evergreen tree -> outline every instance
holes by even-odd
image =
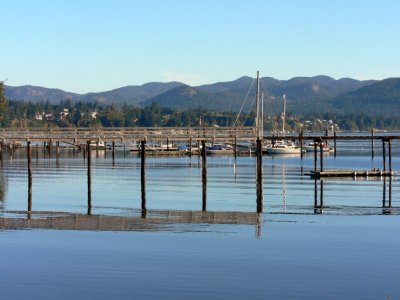
[[[6,96],[5,98],[4,87],[4,82],[2,81],[0,81],[0,127],[5,127],[9,125],[9,121],[8,102]]]

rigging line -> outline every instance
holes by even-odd
[[[250,87],[248,91],[244,101],[243,102],[239,112],[234,123],[232,127],[236,127],[235,126],[239,118],[245,104],[252,88],[252,86],[253,86],[256,79],[254,78]],[[254,100],[253,101],[254,103]]]

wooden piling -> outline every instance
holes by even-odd
[[[27,153],[28,171],[28,212],[29,214],[32,210],[32,158],[31,141],[27,141]]]
[[[192,155],[192,137],[190,137],[189,140],[189,157],[193,156]]]
[[[60,142],[58,141],[56,141],[56,155],[57,161],[59,159],[60,153]]]
[[[374,130],[372,127],[371,132],[371,156],[373,160],[374,158]]]
[[[201,143],[202,147],[201,151],[202,161],[202,211],[206,211],[207,207],[207,160],[206,151],[205,140],[202,140]]]
[[[146,140],[142,140],[141,143],[141,201],[142,199],[141,204],[142,212],[145,211],[146,211],[146,198],[145,179],[145,168],[146,148]]]
[[[317,172],[317,142],[318,141],[314,140],[314,146],[313,144],[314,148],[314,172]]]
[[[383,165],[383,170],[386,171],[386,152],[385,141],[386,140],[382,139],[382,149]]]
[[[53,146],[53,142],[51,138],[50,138],[49,142],[48,149],[49,158],[52,158]]]
[[[237,157],[237,135],[235,135],[234,142],[234,154],[236,160]]]
[[[300,148],[301,154],[301,158],[302,160],[304,155],[303,150],[303,133],[302,129],[299,133],[299,138]]]
[[[337,149],[337,139],[336,130],[334,133],[334,156],[336,159]]]
[[[88,199],[88,205],[87,214],[90,215],[91,215],[92,204],[91,193],[91,154],[90,141],[87,141],[86,145],[87,155],[87,181],[88,189],[87,187],[88,195],[87,193]]]
[[[391,174],[392,171],[392,155],[391,146],[392,142],[390,138],[388,141],[388,147],[389,163],[389,170]]]
[[[322,141],[319,145],[320,149],[320,172],[323,172],[323,145]]]
[[[257,164],[256,168],[257,168],[256,180],[256,184],[257,204],[257,212],[259,213],[263,212],[263,191],[262,164],[262,142],[260,138],[257,138],[256,144],[257,146]]]
[[[112,158],[114,162],[115,156],[115,141],[112,141]]]

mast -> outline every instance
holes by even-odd
[[[285,131],[285,123],[286,107],[286,96],[284,93],[283,98],[283,105],[282,120],[282,132],[284,135]]]
[[[260,84],[259,75],[259,71],[257,71],[257,87],[256,106],[256,120],[255,124],[258,138],[261,138],[262,132],[262,124],[260,114]]]

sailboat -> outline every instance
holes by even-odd
[[[265,148],[265,151],[269,154],[301,154],[301,149],[293,143],[289,141],[279,140],[281,141],[276,141],[274,144],[269,146]],[[286,95],[283,95],[283,102],[282,123],[282,133],[284,136],[285,132],[285,128],[286,106]]]

